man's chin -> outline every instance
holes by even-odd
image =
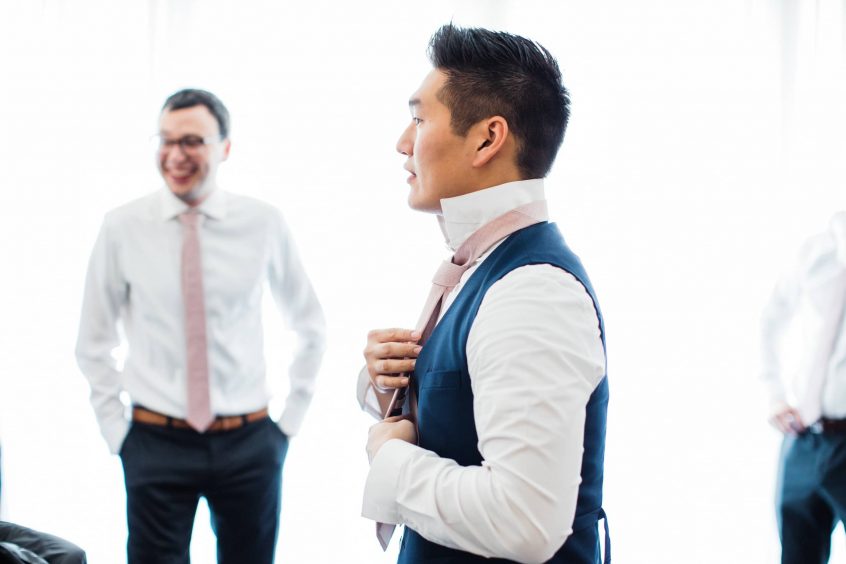
[[[413,186],[408,195],[407,202],[408,206],[413,210],[426,213],[442,214],[441,213],[440,199],[432,202],[420,197],[416,190],[415,190]]]
[[[167,185],[170,191],[178,198],[188,203],[193,202],[200,198],[202,189],[194,184],[185,186],[168,182]]]

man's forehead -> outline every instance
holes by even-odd
[[[422,84],[409,98],[408,105],[410,109],[415,109],[423,104],[423,97],[425,96],[424,87]]]
[[[440,69],[432,69],[424,78],[417,90],[411,96],[408,102],[411,109],[424,105],[437,95],[446,80],[446,76]]]
[[[201,105],[176,110],[166,109],[161,112],[159,122],[159,127],[162,132],[174,131],[185,132],[196,132],[204,135],[213,134],[218,131],[218,124],[216,119],[206,107]]]

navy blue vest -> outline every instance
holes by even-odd
[[[465,466],[479,466],[482,462],[474,420],[473,399],[466,357],[466,343],[470,329],[484,295],[492,285],[514,269],[531,264],[552,264],[570,273],[586,288],[596,307],[603,347],[605,342],[603,319],[590,282],[577,256],[569,250],[556,226],[549,223],[540,223],[517,232],[503,242],[479,267],[471,276],[420,352],[412,380],[418,399],[419,446]],[[607,377],[603,379],[587,402],[583,462],[573,532],[549,562],[573,564],[595,564],[600,561],[598,520],[605,516],[602,507],[602,493],[605,435],[608,394]],[[398,564],[434,563],[443,564],[460,564],[476,562],[497,563],[511,562],[501,559],[488,559],[435,544],[425,539],[407,526],[403,536]],[[610,561],[610,547],[606,547],[606,562]]]

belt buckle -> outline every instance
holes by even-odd
[[[822,434],[824,431],[824,426],[821,420],[819,420],[814,423],[808,427],[809,432],[813,433],[814,434]]]

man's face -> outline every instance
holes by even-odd
[[[450,127],[451,112],[436,96],[446,81],[446,74],[434,68],[425,78],[419,88],[408,101],[412,118],[411,122],[402,134],[397,144],[397,150],[407,158],[404,168],[411,173],[408,182],[411,188],[408,198],[409,206],[416,210],[441,213],[440,199],[461,195],[474,190],[471,179],[472,163],[475,149],[467,138],[456,135]]]
[[[217,121],[208,109],[202,104],[188,108],[163,111],[160,118],[159,131],[161,143],[158,155],[159,170],[165,182],[172,193],[189,204],[198,204],[216,188],[216,174],[218,165],[227,158],[229,151],[229,140],[220,140]]]

